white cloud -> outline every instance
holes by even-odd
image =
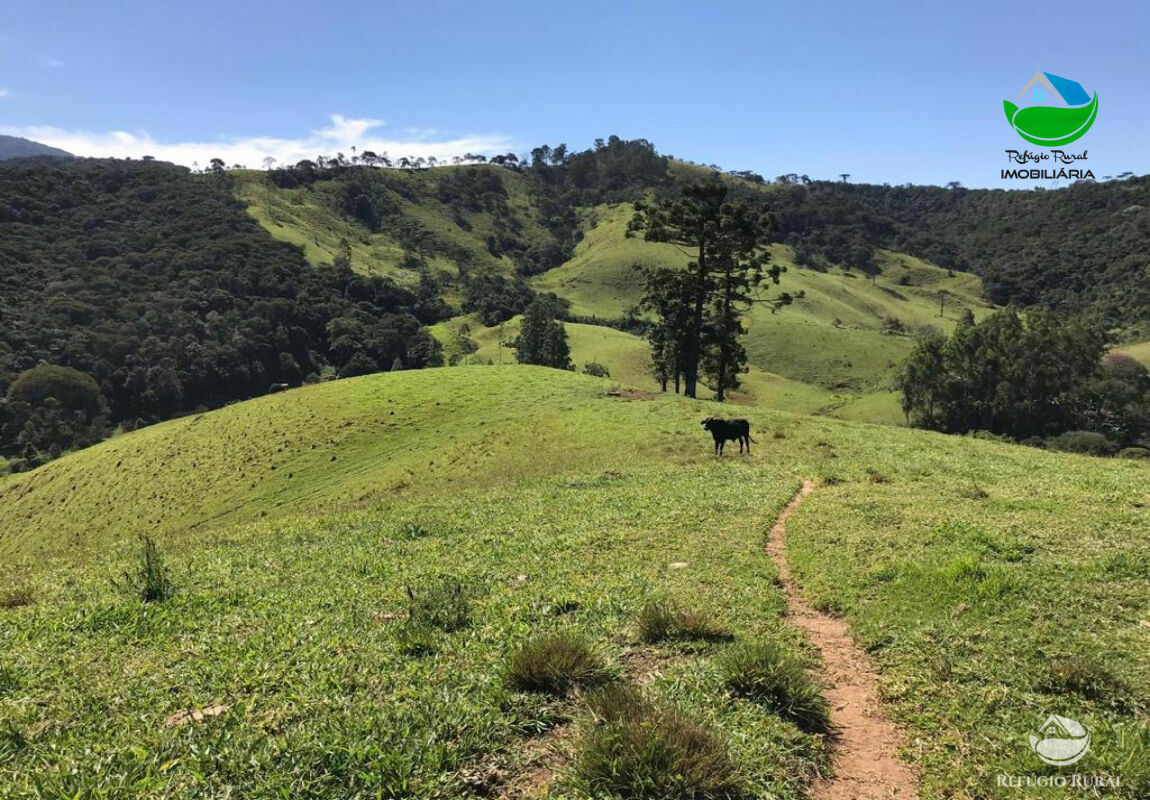
[[[291,164],[320,155],[334,155],[341,151],[350,158],[352,146],[381,154],[385,152],[394,159],[404,156],[432,156],[442,159],[468,152],[490,155],[515,150],[514,142],[504,135],[471,135],[450,139],[437,139],[427,135],[385,136],[378,130],[386,125],[381,120],[349,118],[336,114],[331,116],[329,125],[297,138],[283,138],[263,136],[229,138],[216,141],[160,142],[144,131],[132,133],[123,131],[95,132],[62,129],[50,126],[0,126],[0,133],[32,139],[80,156],[134,158],[150,155],[158,159],[188,166],[195,164],[206,166],[212,158],[219,157],[229,165],[238,164],[253,168],[260,167],[265,157],[273,157],[281,164]]]
[[[7,88],[0,87],[0,98],[4,98],[9,96],[10,92]]]
[[[53,68],[62,68],[66,66],[66,62],[57,58],[46,57],[41,59],[41,64],[46,67]]]

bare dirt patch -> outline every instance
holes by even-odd
[[[767,551],[776,564],[784,589],[791,621],[803,629],[822,657],[821,679],[830,705],[831,722],[835,729],[832,758],[834,778],[818,778],[812,790],[814,800],[886,800],[890,798],[918,798],[918,778],[914,771],[896,755],[906,738],[886,714],[879,699],[878,672],[870,658],[853,640],[845,620],[818,612],[802,599],[790,573],[785,546],[786,521],[816,487],[814,481],[806,479],[799,492],[782,511],[770,532]]]

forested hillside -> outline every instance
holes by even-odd
[[[1150,238],[1150,178],[1078,184],[1056,190],[969,190],[959,187],[857,185],[784,176],[772,184],[749,172],[724,173],[661,156],[648,141],[611,138],[586,151],[569,152],[565,146],[536,148],[530,161],[429,169],[377,169],[330,159],[321,167],[310,161],[264,174],[246,172],[239,180],[241,196],[275,235],[307,246],[314,261],[334,261],[346,237],[356,264],[367,272],[417,268],[422,262],[457,267],[500,262],[522,275],[534,275],[565,263],[578,237],[576,215],[599,204],[628,202],[672,192],[685,183],[718,176],[727,181],[736,197],[764,203],[776,220],[775,241],[792,246],[796,265],[824,270],[843,268],[867,275],[884,269],[879,249],[908,254],[948,269],[974,273],[983,279],[987,300],[998,305],[1049,305],[1062,310],[1097,310],[1112,327],[1140,329],[1150,322],[1150,261],[1145,244]]]
[[[275,383],[299,383],[329,368],[344,376],[386,370],[397,361],[415,367],[439,363],[438,343],[421,327],[440,318],[441,304],[384,279],[359,276],[346,269],[314,270],[296,248],[273,241],[218,182],[168,164],[122,161],[38,161],[17,161],[0,167],[0,299],[0,455],[19,458],[29,467],[66,449],[92,443],[118,424],[132,427],[265,392]]]
[[[584,151],[540,146],[522,161],[512,156],[447,166],[387,164],[381,156],[320,158],[263,172],[224,169],[221,161],[203,175],[157,162],[22,159],[0,166],[0,396],[0,454],[20,469],[100,439],[118,426],[132,427],[267,392],[273,385],[441,363],[441,344],[461,359],[498,336],[492,328],[515,320],[540,292],[559,296],[558,312],[570,322],[610,327],[641,336],[651,317],[636,310],[643,290],[636,266],[683,266],[690,256],[671,247],[626,237],[626,224],[636,203],[671,196],[691,181],[723,180],[734,200],[760,205],[772,214],[772,261],[788,269],[780,288],[794,299],[783,311],[757,306],[747,316],[749,373],[742,388],[755,400],[781,377],[812,386],[803,408],[840,408],[863,393],[883,393],[881,419],[892,418],[890,382],[919,333],[949,329],[969,310],[977,318],[992,304],[1042,305],[1093,315],[1125,341],[1144,339],[1150,320],[1146,243],[1150,238],[1150,179],[1140,178],[1047,191],[1002,191],[854,185],[785,177],[770,183],[751,173],[728,173],[671,159],[646,141],[611,137]],[[629,340],[619,363],[631,377],[643,375],[637,340]],[[425,326],[456,319],[432,338]],[[578,353],[589,361],[601,361],[597,352]]]

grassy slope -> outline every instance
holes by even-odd
[[[330,265],[337,253],[341,238],[346,238],[353,248],[353,268],[365,274],[390,276],[402,282],[415,281],[417,273],[402,267],[404,248],[388,233],[386,224],[377,234],[336,212],[330,194],[332,182],[319,181],[312,186],[293,189],[268,188],[262,173],[253,171],[234,171],[237,195],[248,207],[248,212],[276,238],[302,246],[309,261],[316,266]],[[476,265],[509,272],[514,268],[509,259],[491,257],[484,240],[492,228],[491,216],[484,212],[461,212],[469,228],[465,229],[454,221],[454,211],[436,198],[436,181],[454,169],[498,169],[485,167],[454,166],[411,172],[387,171],[386,176],[373,172],[366,174],[405,184],[409,196],[394,195],[399,215],[416,222],[436,240],[467,251]],[[525,179],[513,170],[499,170],[508,195],[508,204],[523,227],[522,236],[529,241],[544,235],[528,193]],[[426,260],[433,269],[455,274],[456,266],[441,254]]]
[[[947,272],[914,258],[886,252],[878,254],[884,272],[873,283],[860,274],[824,273],[795,267],[789,248],[778,246],[772,251],[776,262],[789,268],[779,289],[802,297],[789,307],[776,314],[759,307],[749,317],[747,345],[751,363],[761,369],[818,386],[864,392],[884,388],[894,368],[908,353],[912,345],[911,337],[886,335],[881,329],[884,319],[895,318],[912,330],[930,326],[948,329],[966,307],[980,315],[985,312],[977,278],[964,273],[949,277]],[[685,265],[689,257],[670,245],[651,244],[623,236],[632,210],[626,205],[598,208],[587,217],[588,231],[570,262],[535,279],[538,290],[552,291],[571,301],[573,314],[616,318],[638,302],[643,286],[633,264]],[[939,290],[949,292],[943,317],[939,317]]]
[[[658,391],[659,387],[649,372],[649,346],[643,339],[632,334],[601,326],[566,322],[572,360],[577,370],[581,372],[590,361],[607,366],[612,381],[627,387],[648,391]],[[742,379],[740,390],[732,394],[732,402],[742,405],[755,404],[769,408],[797,413],[813,413],[825,410],[837,415],[840,409],[854,406],[853,399],[839,397],[823,388],[752,368]],[[466,324],[479,348],[475,353],[462,359],[465,364],[505,364],[516,363],[515,351],[506,344],[518,336],[520,319],[514,318],[504,325],[501,335],[498,327],[486,328],[470,317],[460,317],[432,328],[448,348],[452,339],[448,332]],[[499,348],[500,334],[505,346]],[[869,415],[877,418],[878,411]]]
[[[1115,348],[1118,351],[1129,355],[1144,364],[1150,367],[1150,342],[1133,343]]]
[[[953,275],[912,257],[880,251],[883,273],[874,283],[857,274],[825,273],[794,267],[789,247],[775,247],[775,260],[789,267],[781,289],[802,297],[778,315],[760,307],[749,316],[746,342],[753,371],[747,378],[741,399],[787,410],[822,411],[846,418],[898,423],[903,419],[888,388],[891,375],[912,348],[912,336],[885,334],[881,329],[884,319],[898,319],[911,330],[932,326],[948,329],[964,308],[984,313],[978,278],[967,274]],[[639,300],[643,282],[634,265],[685,265],[689,257],[679,249],[623,236],[632,208],[623,204],[586,210],[583,222],[586,234],[571,261],[532,280],[536,289],[558,293],[572,302],[572,312],[579,316],[620,317]],[[334,213],[323,182],[311,189],[273,190],[270,197],[258,172],[238,173],[237,191],[255,218],[277,237],[303,246],[310,261],[318,265],[330,263],[343,236],[352,244],[354,266],[367,273],[389,275],[401,281],[415,280],[416,273],[400,268],[404,250],[385,232],[374,234]],[[406,183],[414,200],[400,199],[400,214],[416,221],[438,239],[469,251],[477,264],[508,271],[512,265],[487,253],[483,240],[491,225],[486,214],[467,213],[470,230],[462,230],[452,219],[452,211],[435,199],[435,182],[445,169],[387,174]],[[610,331],[596,333],[571,327],[575,359],[579,366],[592,358],[608,365],[615,377],[636,387],[651,382],[643,373],[635,344]],[[530,239],[537,225],[524,177],[512,171],[501,172],[511,205]],[[452,273],[455,267],[440,256],[430,259],[432,267]],[[949,292],[944,316],[938,317],[938,291]]]
[[[698,424],[710,404],[668,397],[634,401],[601,396],[610,382],[542,369],[477,367],[370,376],[287,392],[122,437],[0,483],[1,545],[9,566],[42,548],[60,555],[6,574],[30,588],[37,604],[1,612],[0,794],[20,795],[37,775],[51,793],[123,789],[125,795],[203,796],[231,783],[246,795],[323,793],[338,784],[368,791],[406,781],[415,796],[461,795],[460,783],[494,763],[510,775],[529,751],[516,732],[574,710],[508,694],[498,683],[502,657],[531,629],[570,625],[594,639],[621,669],[636,655],[632,614],[646,595],[724,599],[720,616],[741,637],[769,635],[792,641],[761,544],[773,515],[806,474],[828,482],[791,521],[792,559],[803,586],[821,606],[842,609],[883,666],[887,695],[911,733],[929,797],[1018,797],[992,784],[991,773],[1036,771],[1024,737],[1050,711],[1087,722],[1096,742],[1084,769],[1122,773],[1121,797],[1141,797],[1150,787],[1145,750],[1150,732],[1130,715],[1150,693],[1150,551],[1147,465],[1057,454],[972,439],[747,408],[760,444],[752,456],[714,461]],[[796,797],[819,757],[817,743],[763,710],[726,699],[715,679],[715,647],[670,650],[655,689],[722,730],[758,796]],[[478,591],[475,623],[464,633],[440,636],[429,659],[405,655],[396,625],[372,617],[402,607],[403,586],[423,587],[432,571],[458,574]],[[143,606],[112,591],[107,578],[127,566],[134,532],[151,530],[173,560],[180,595],[161,607]],[[1041,689],[1070,651],[1084,652],[1096,678],[1103,664],[1115,677],[1090,691]],[[221,719],[169,730],[161,721],[180,708],[229,705]],[[301,516],[349,500],[364,510]],[[556,619],[557,602],[578,600],[577,613]]]

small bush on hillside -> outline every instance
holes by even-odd
[[[432,580],[424,586],[407,588],[408,602],[408,629],[431,628],[449,632],[458,631],[468,626],[471,620],[470,611],[471,599],[466,588],[459,580],[447,576]]]
[[[610,377],[610,373],[607,367],[597,362],[592,361],[585,364],[583,372],[588,375],[604,378]]]
[[[638,800],[729,800],[746,796],[737,768],[726,746],[707,726],[686,716],[676,708],[653,702],[634,687],[612,684],[596,694],[589,703],[596,722],[579,746],[572,771],[574,788],[592,797],[617,797]]]
[[[603,659],[584,638],[570,632],[559,632],[540,636],[530,640],[513,653],[509,660],[506,677],[509,685],[516,690],[545,693],[565,697],[574,688],[600,685],[608,681],[611,676]]]
[[[803,730],[809,732],[827,732],[830,728],[829,707],[818,686],[808,675],[800,662],[772,642],[754,642],[737,646],[721,657],[719,664],[724,684],[733,694],[765,704],[781,716],[791,720]]]
[[[1150,448],[1134,446],[1121,449],[1117,454],[1118,458],[1139,460],[1144,459],[1150,459]]]
[[[1107,437],[1099,433],[1088,431],[1070,431],[1048,439],[1047,444],[1052,449],[1067,452],[1097,456],[1108,456],[1113,455],[1117,448]]]
[[[697,609],[683,609],[666,602],[657,601],[646,604],[640,611],[637,621],[640,637],[644,642],[651,643],[670,640],[687,640],[724,641],[733,638],[730,632],[722,628],[711,613]]]
[[[167,601],[174,593],[174,588],[169,571],[153,540],[145,535],[141,537],[142,547],[137,568],[134,572],[125,572],[121,580],[114,583],[122,590],[137,596],[146,603]]]

